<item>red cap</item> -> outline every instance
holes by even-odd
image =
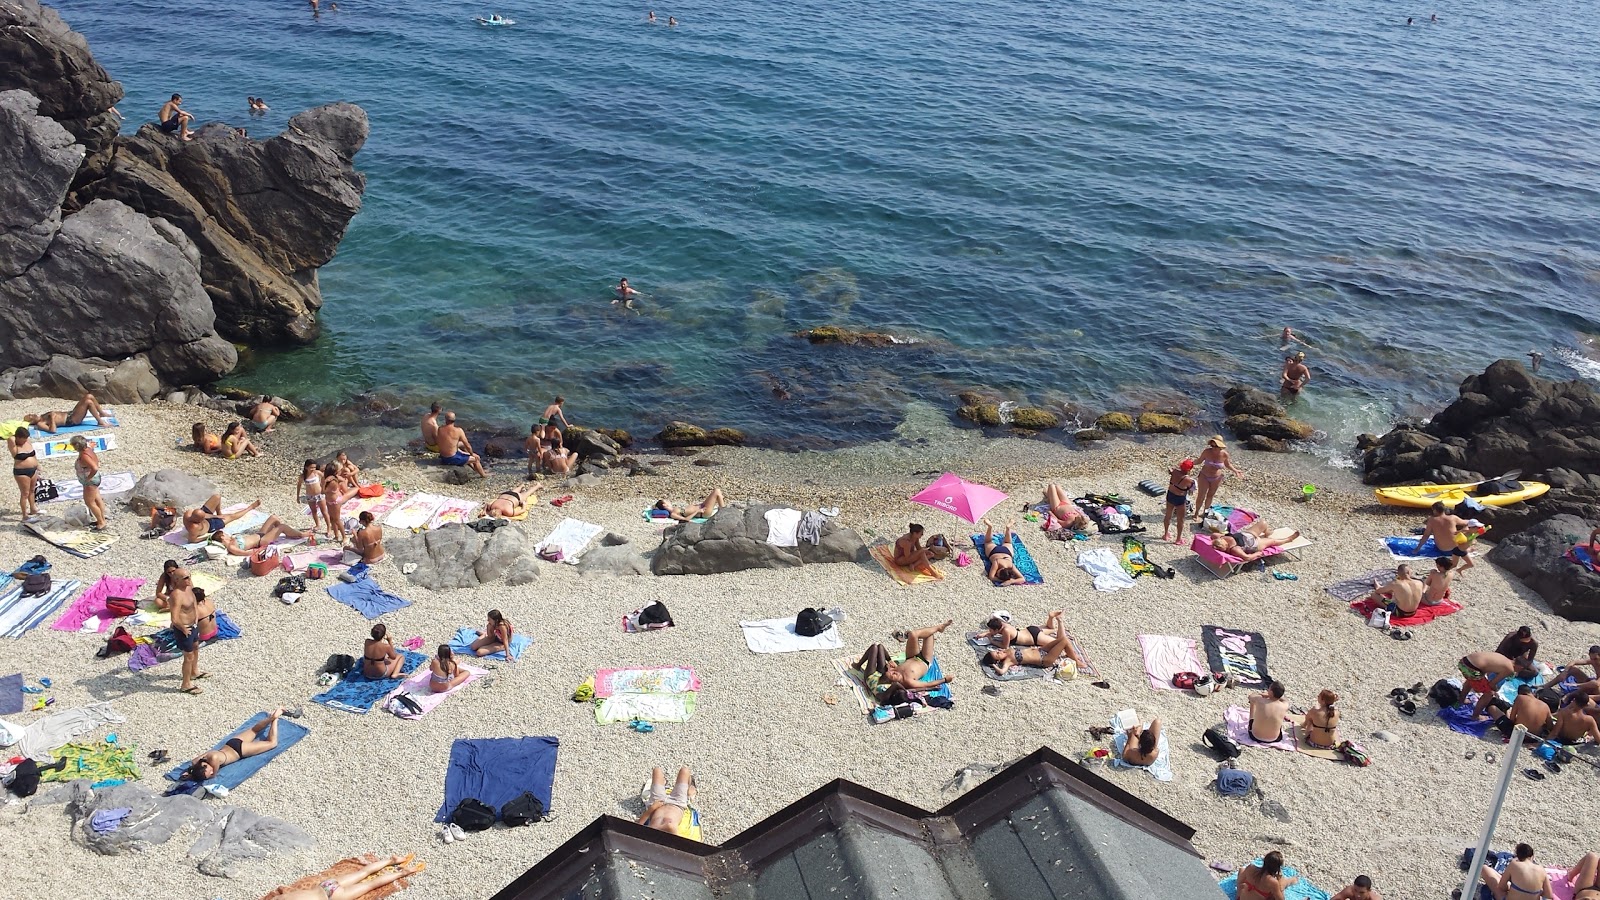
[[[1186,473],[1192,470],[1195,464],[1193,460],[1186,458],[1179,465],[1180,470]]]

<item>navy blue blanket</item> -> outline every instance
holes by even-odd
[[[521,737],[517,738],[457,739],[452,745],[445,783],[444,801],[436,815],[436,821],[443,822],[462,800],[473,797],[498,811],[504,804],[526,792],[531,792],[542,801],[547,812],[552,809],[552,787],[559,743],[556,737]]]

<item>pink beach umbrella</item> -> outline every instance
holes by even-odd
[[[972,523],[978,522],[988,511],[1007,498],[1007,494],[987,486],[969,482],[952,473],[945,473],[926,488],[910,498],[914,502],[920,503],[946,512]]]

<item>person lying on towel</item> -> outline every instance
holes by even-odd
[[[110,418],[102,409],[92,393],[85,393],[71,411],[47,411],[37,414],[24,415],[25,422],[42,433],[53,434],[62,426],[77,426],[82,424],[86,416],[93,417],[97,426],[106,426]]]
[[[905,637],[905,661],[896,663],[881,642],[868,647],[853,668],[863,674],[868,687],[879,705],[893,705],[906,702],[907,691],[930,691],[955,680],[949,676],[936,679],[926,679],[927,673],[934,659],[934,646],[936,637],[954,623],[949,619],[942,624],[908,631],[897,631],[895,635]]]
[[[1162,726],[1161,721],[1157,718],[1152,720],[1147,728],[1136,724],[1127,730],[1127,738],[1122,755],[1123,761],[1135,766],[1149,766],[1157,761],[1159,754],[1158,749]]]
[[[678,771],[676,781],[669,794],[666,788],[664,770],[657,766],[652,771],[649,803],[637,822],[653,829],[677,835],[683,816],[694,800],[696,793],[693,776],[688,767],[683,767]]]
[[[1017,665],[1047,669],[1055,666],[1063,656],[1071,659],[1075,665],[1082,666],[1083,662],[1072,647],[1070,639],[1062,622],[1063,611],[1057,610],[1049,614],[1044,629],[1039,630],[1039,639],[1045,643],[1034,646],[1017,645],[993,649],[986,656],[986,662],[1002,677]]]
[[[374,860],[361,869],[320,882],[317,887],[285,892],[277,895],[278,900],[354,900],[380,890],[403,878],[411,877],[424,871],[426,867],[425,863],[414,862],[414,854],[396,855]]]
[[[1062,487],[1055,485],[1047,485],[1044,489],[1043,500],[1049,511],[1060,523],[1062,527],[1079,532],[1088,532],[1091,523],[1086,513],[1075,505]]]
[[[269,752],[277,746],[277,724],[280,717],[300,718],[300,711],[278,707],[259,723],[255,725],[244,735],[228,739],[220,749],[209,750],[196,757],[185,774],[185,779],[200,783],[216,776],[222,768],[243,759]]]
[[[659,499],[653,508],[668,512],[672,521],[689,522],[697,518],[709,519],[727,503],[720,488],[713,488],[702,503],[682,506],[672,506],[664,499]]]
[[[1393,614],[1399,617],[1411,616],[1422,603],[1424,592],[1423,584],[1413,576],[1409,564],[1402,563],[1396,567],[1395,576],[1387,582],[1381,584],[1375,579],[1373,593],[1366,598],[1382,604]]]
[[[1244,527],[1239,531],[1228,534],[1219,529],[1212,529],[1212,545],[1214,549],[1242,562],[1251,562],[1262,558],[1269,549],[1293,542],[1301,536],[1297,529],[1285,537],[1277,538],[1270,537],[1272,530],[1258,518]]]
[[[1002,539],[996,542],[992,524],[984,518],[985,533],[982,539],[982,548],[988,559],[987,577],[997,586],[1009,586],[1026,584],[1027,580],[1016,566],[1014,560],[1013,523],[1007,525]]]
[[[479,517],[511,518],[525,515],[529,502],[537,502],[537,491],[533,485],[525,485],[509,491],[503,491],[480,510]]]
[[[1049,613],[1046,626],[1030,625],[1020,628],[1012,624],[1010,620],[999,615],[993,616],[986,622],[986,630],[976,635],[977,640],[986,642],[996,649],[1007,650],[1014,646],[1033,647],[1047,646],[1055,640],[1057,633],[1047,624],[1050,618],[1060,615],[1060,611]]]

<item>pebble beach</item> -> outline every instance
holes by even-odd
[[[646,553],[662,536],[639,512],[659,498],[696,501],[715,485],[730,499],[841,507],[839,522],[872,541],[897,537],[912,520],[965,545],[968,524],[905,499],[946,470],[1011,494],[990,516],[998,523],[1014,518],[1044,577],[1044,585],[994,589],[973,569],[944,565],[944,581],[903,588],[871,561],[707,576],[595,577],[551,563],[532,584],[433,592],[411,585],[391,561],[376,566],[372,577],[413,604],[382,619],[397,640],[420,635],[428,652],[462,625],[481,627],[486,609],[499,607],[534,643],[517,663],[491,663],[493,683],[472,685],[421,720],[344,713],[309,702],[329,654],[358,654],[371,623],[315,587],[293,607],[271,598],[272,578],[253,578],[221,559],[197,568],[229,579],[216,604],[239,624],[243,637],[202,650],[203,695],[181,695],[177,661],[132,674],[124,657],[95,658],[104,637],[39,628],[0,645],[0,673],[51,678],[52,712],[108,700],[127,721],[112,727],[120,742],[187,760],[266,707],[303,705],[310,734],[225,800],[292,823],[316,837],[314,849],[248,864],[234,879],[205,877],[185,855],[193,834],[130,856],[102,857],[73,842],[61,805],[0,805],[0,838],[14,863],[0,895],[51,900],[96,896],[253,898],[352,854],[414,852],[429,866],[403,895],[418,900],[489,897],[599,815],[638,817],[638,789],[652,766],[694,769],[707,842],[721,842],[836,777],[848,779],[929,810],[953,800],[958,770],[988,771],[1045,745],[1072,757],[1109,744],[1086,733],[1127,707],[1167,725],[1174,781],[1096,764],[1096,772],[1197,829],[1194,844],[1207,860],[1240,866],[1271,848],[1330,894],[1366,872],[1386,898],[1442,896],[1460,879],[1455,860],[1476,838],[1500,768],[1483,757],[1501,746],[1450,732],[1427,705],[1410,719],[1389,703],[1389,690],[1453,675],[1455,660],[1529,624],[1550,664],[1574,659],[1600,640],[1600,626],[1555,618],[1532,593],[1482,559],[1454,588],[1465,610],[1416,629],[1410,642],[1393,641],[1322,590],[1328,584],[1394,563],[1377,539],[1410,532],[1422,515],[1378,506],[1353,473],[1306,454],[1233,453],[1246,477],[1227,479],[1218,498],[1300,530],[1313,545],[1274,567],[1295,581],[1251,571],[1218,580],[1186,548],[1160,542],[1160,504],[1134,488],[1202,447],[1203,435],[1115,441],[1085,452],[1023,438],[989,439],[916,408],[894,440],[811,454],[715,447],[689,456],[634,451],[662,477],[608,477],[587,488],[540,485],[540,502],[520,527],[541,538],[566,515],[603,525]],[[1289,752],[1246,748],[1241,762],[1289,821],[1264,815],[1259,800],[1223,800],[1210,785],[1216,766],[1199,737],[1247,692],[1227,689],[1208,697],[1150,689],[1135,635],[1198,636],[1205,624],[1259,631],[1268,640],[1270,669],[1302,709],[1325,687],[1341,695],[1342,736],[1362,742],[1375,760],[1368,769]],[[194,421],[223,424],[216,412],[159,403],[119,408],[118,449],[101,455],[104,473],[180,468],[216,482],[228,503],[255,500],[296,526],[308,521],[292,498],[300,461],[349,445],[336,432],[287,423],[262,439],[263,457],[228,461],[177,447]],[[550,821],[519,830],[497,828],[445,847],[434,819],[454,738],[557,736],[561,740]],[[833,665],[901,627],[955,620],[939,656],[954,679],[955,707],[877,726],[867,724]],[[1175,579],[1139,578],[1131,590],[1099,594],[1074,559],[1083,547],[1122,547],[1119,535],[1066,544],[1046,540],[1021,514],[1047,484],[1135,498],[1152,562],[1176,569]],[[997,695],[960,638],[1000,608],[1029,623],[1058,608],[1109,688],[1035,680],[1000,684]],[[621,725],[601,726],[571,692],[601,666],[692,665],[703,681],[694,718],[640,735]],[[1583,835],[1594,814],[1591,767],[1578,763],[1543,781],[1515,780],[1493,846],[1529,839],[1547,865],[1568,864],[1596,847]],[[144,520],[110,501],[114,547],[92,559],[76,559],[21,530],[11,484],[0,495],[0,561],[10,566],[43,552],[56,578],[145,577],[145,597],[175,546],[138,537]],[[756,655],[747,650],[738,621],[786,616],[808,606],[843,608],[843,651]],[[523,460],[498,460],[483,483],[443,486],[439,466],[398,449],[362,477],[483,502],[522,482]],[[677,627],[625,635],[619,618],[653,599],[667,603]],[[0,420],[45,408],[38,400],[0,402]],[[70,481],[71,461],[45,461],[45,476]],[[165,767],[143,765],[142,781],[159,792]],[[24,726],[47,713],[27,711],[6,720]],[[561,510],[545,501],[565,492],[576,498]],[[1304,483],[1318,485],[1313,501],[1298,502]]]

